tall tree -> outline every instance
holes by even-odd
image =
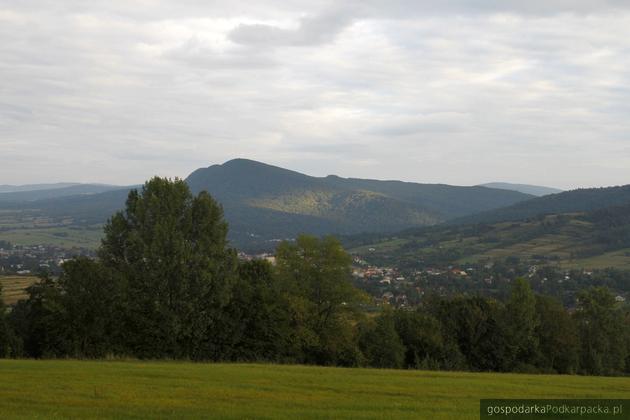
[[[354,364],[357,353],[351,324],[353,316],[358,304],[363,301],[364,295],[351,284],[351,258],[344,250],[338,240],[332,237],[318,238],[301,234],[294,243],[286,242],[279,245],[276,252],[277,270],[289,309],[294,336],[293,340],[302,353],[303,361],[310,363],[333,364],[331,363]]]
[[[62,291],[57,280],[43,273],[39,281],[27,289],[29,299],[18,302],[11,312],[10,320],[19,339],[22,344],[24,355],[37,358],[43,357],[47,358],[69,356],[71,347],[68,337],[68,316],[62,301]]]
[[[369,366],[381,368],[402,368],[405,363],[405,356],[406,348],[396,330],[394,315],[391,310],[387,309],[374,320],[369,319],[360,325],[360,347],[367,360]]]
[[[616,309],[614,295],[605,287],[595,287],[580,292],[578,296],[578,305],[575,314],[581,341],[581,354],[580,361],[581,369],[586,373],[598,375],[619,373],[624,371],[629,350],[627,346],[628,341],[627,337],[628,331],[625,326],[622,310]]]
[[[538,339],[535,332],[540,322],[539,317],[536,311],[536,299],[528,282],[522,278],[517,278],[513,284],[510,298],[506,305],[505,312],[505,319],[506,325],[505,331],[507,348],[508,352],[507,357],[508,369],[512,369],[519,366],[530,365],[534,362],[538,349]]]
[[[65,324],[70,348],[70,355],[74,357],[85,357],[94,358],[122,352],[121,343],[121,335],[124,292],[124,285],[121,277],[98,262],[84,257],[80,257],[64,263],[62,267],[63,271],[58,281],[59,287],[62,292],[60,298],[67,319]]]
[[[105,235],[99,255],[104,265],[120,274],[127,284],[126,341],[131,352],[141,357],[183,357],[195,359],[219,359],[225,344],[221,338],[226,324],[224,309],[230,298],[231,284],[236,273],[236,254],[227,245],[227,225],[223,218],[222,207],[204,191],[194,197],[185,183],[178,179],[173,181],[156,177],[147,182],[140,191],[133,190],[128,197],[125,210],[114,215],[105,226]]]
[[[230,325],[229,336],[225,338],[231,342],[228,358],[232,360],[245,361],[265,360],[270,361],[280,361],[291,360],[292,355],[290,337],[288,313],[272,266],[267,260],[242,261],[239,265],[239,275],[234,286],[233,298],[227,308],[226,307]]]
[[[544,371],[553,371],[564,374],[576,373],[579,365],[579,338],[575,321],[567,312],[559,301],[547,296],[536,296],[536,311],[540,318],[540,322],[535,331],[539,345],[539,353],[537,363]]]
[[[454,341],[457,347],[465,359],[469,369],[475,370],[488,371],[492,370],[503,371],[507,369],[506,362],[506,350],[505,335],[503,324],[504,306],[496,300],[479,297],[465,297],[461,296],[451,299],[438,299],[431,303],[431,312],[440,321],[445,337]]]
[[[405,366],[409,368],[444,368],[449,369],[460,367],[463,358],[456,347],[452,343],[444,339],[439,321],[429,314],[419,310],[415,311],[397,310],[394,315],[395,328],[405,347]]]

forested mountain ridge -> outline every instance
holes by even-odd
[[[630,185],[596,188],[583,188],[545,196],[513,204],[506,207],[467,216],[451,221],[451,223],[463,224],[478,223],[495,223],[505,221],[514,221],[521,220],[542,215],[581,212],[588,212],[615,206],[630,204]]]
[[[408,227],[433,225],[460,216],[511,204],[531,198],[531,196],[511,191],[496,190],[480,187],[463,187],[435,184],[421,184],[397,181],[385,181],[328,176],[323,178],[309,176],[293,171],[245,159],[235,159],[220,165],[215,165],[195,171],[186,180],[193,192],[206,190],[223,204],[233,237],[243,235],[250,237],[275,235],[274,238],[292,237],[301,232],[320,234],[332,233],[345,234],[364,232],[386,232]]]
[[[296,237],[299,233],[323,234],[354,234],[362,232],[391,232],[413,227],[434,225],[454,218],[509,205],[532,198],[528,195],[517,192],[479,187],[465,187],[436,184],[421,184],[408,182],[345,178],[335,176],[317,177],[246,159],[235,159],[222,164],[199,169],[187,176],[186,181],[193,192],[207,191],[222,204],[230,229],[230,239],[239,247],[259,247],[273,248],[274,241]],[[129,187],[98,193],[81,193],[64,197],[53,197],[36,200],[0,201],[0,209],[12,211],[21,219],[15,223],[8,221],[7,226],[26,226],[29,220],[45,221],[47,226],[53,223],[92,225],[104,223],[110,215],[124,206]]]

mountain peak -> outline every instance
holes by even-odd
[[[239,167],[256,166],[272,166],[267,164],[257,161],[251,159],[241,158],[236,158],[227,161],[220,165],[216,165],[214,166],[231,167],[236,167],[241,166]]]

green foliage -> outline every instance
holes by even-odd
[[[537,364],[545,371],[567,374],[575,373],[579,365],[579,352],[580,346],[577,328],[574,320],[556,299],[545,296],[536,296],[536,312],[540,318],[540,322],[536,328],[536,334],[539,345],[538,358]]]
[[[330,364],[342,359],[344,364],[355,364],[356,352],[353,345],[353,332],[347,327],[354,316],[357,305],[365,298],[351,283],[350,258],[337,240],[331,237],[320,239],[302,234],[295,243],[283,242],[276,251],[277,271],[288,305],[293,332],[304,361],[309,363]]]
[[[82,257],[66,262],[63,266],[63,274],[56,280],[44,274],[39,282],[28,288],[29,299],[18,303],[10,315],[15,331],[19,332],[26,354],[35,357],[59,357],[66,356],[95,358],[104,357],[110,353],[120,352],[119,335],[123,293],[121,280],[97,262]]]
[[[578,306],[575,315],[582,345],[580,358],[582,370],[588,372],[596,374],[612,374],[624,372],[629,350],[627,345],[629,331],[625,323],[622,311],[615,307],[615,298],[606,288],[598,287],[581,292],[578,297]]]
[[[66,309],[62,302],[62,290],[58,281],[44,274],[40,281],[27,289],[29,296],[28,300],[19,302],[11,313],[11,323],[20,340],[24,353],[31,357],[43,358],[62,357],[71,354],[72,350],[67,339],[67,324],[68,318]]]
[[[396,325],[394,315],[391,311],[386,311],[374,320],[368,320],[361,325],[360,332],[360,347],[364,354],[370,366],[381,368],[401,368],[405,365],[406,348],[396,330]]]
[[[227,225],[224,221],[221,207],[204,191],[194,198],[184,181],[155,178],[145,184],[141,192],[134,190],[129,194],[125,211],[116,213],[105,227],[105,236],[99,255],[105,267],[110,268],[124,279],[127,289],[126,316],[127,333],[125,340],[131,352],[142,357],[155,357],[220,358],[222,341],[214,338],[224,333],[227,324],[223,318],[223,309],[229,303],[231,286],[236,272],[236,252],[227,248]]]
[[[258,360],[275,361],[282,361],[289,360],[293,353],[291,346],[289,320],[284,298],[271,264],[264,260],[243,261],[239,266],[239,275],[234,285],[232,299],[227,307],[227,316],[229,327],[225,339],[231,341],[226,359],[241,361],[254,361]]]
[[[457,348],[452,343],[445,339],[442,333],[442,327],[437,319],[428,313],[419,310],[415,311],[398,310],[394,314],[395,328],[405,348],[405,358],[404,365],[408,368],[414,368],[455,369],[462,366],[462,357]]]
[[[506,338],[502,316],[505,311],[501,303],[491,299],[480,297],[458,297],[451,300],[439,300],[434,303],[431,311],[441,323],[445,335],[455,342],[470,369],[482,371],[492,370],[497,371],[505,371],[509,362],[506,356]]]
[[[516,368],[520,365],[529,365],[533,363],[538,351],[538,338],[535,333],[536,330],[540,324],[539,316],[536,310],[536,299],[528,283],[525,279],[519,278],[513,284],[510,298],[505,309],[505,331],[508,355],[506,354],[507,369],[511,370]]]
[[[64,325],[65,329],[64,337],[68,342],[70,356],[77,357],[95,358],[104,357],[111,353],[119,353],[123,351],[122,343],[123,339],[120,335],[123,319],[125,297],[124,280],[119,273],[115,272],[92,260],[85,258],[78,258],[62,264],[63,272],[58,281],[59,287],[64,292],[58,296],[64,309],[65,320]]]

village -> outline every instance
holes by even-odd
[[[83,248],[74,248],[70,249],[47,245],[35,245],[27,246],[13,245],[4,241],[0,243],[0,275],[36,275],[45,272],[56,275],[61,273],[61,267],[64,262],[78,256],[95,257],[94,251]]]
[[[616,292],[615,300],[621,304],[630,297],[627,291],[626,276],[613,270],[604,271],[570,270],[561,270],[553,267],[526,264],[513,261],[505,262],[487,262],[462,266],[450,265],[441,267],[419,265],[405,268],[381,265],[369,260],[369,256],[362,256],[354,254],[352,258],[352,281],[355,286],[364,291],[372,297],[371,307],[375,309],[384,305],[400,308],[415,308],[429,295],[440,296],[451,296],[461,294],[479,294],[502,298],[507,294],[512,281],[518,277],[526,277],[535,290],[557,296],[569,307],[574,301],[575,294],[579,288],[595,284],[606,284]],[[36,276],[46,272],[55,276],[61,274],[61,267],[65,261],[78,256],[96,258],[96,253],[92,250],[78,247],[70,249],[47,245],[18,246],[0,240],[0,275]],[[249,254],[239,251],[238,258],[244,261],[263,259],[275,265],[274,253]]]

